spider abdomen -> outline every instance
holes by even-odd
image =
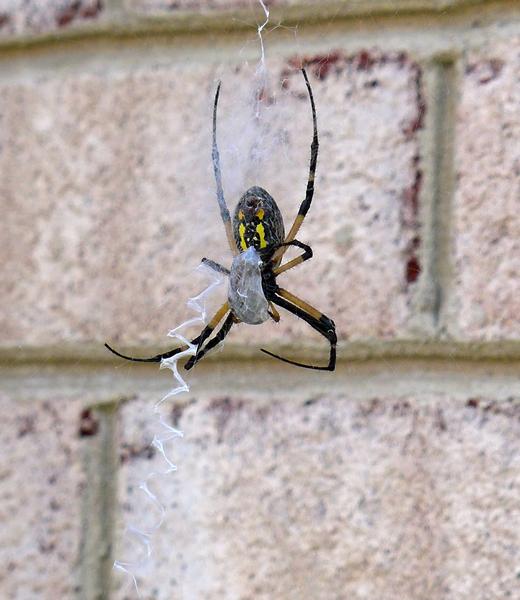
[[[235,257],[232,264],[229,277],[228,301],[232,311],[239,321],[250,324],[261,324],[269,318],[268,303],[263,290],[261,269],[262,261],[259,254],[252,245],[245,251]]]

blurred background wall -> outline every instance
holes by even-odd
[[[171,373],[119,360],[102,348],[105,340],[140,357],[169,347],[164,334],[190,315],[184,302],[206,284],[194,270],[203,255],[231,264],[214,194],[210,157],[211,108],[217,81],[222,80],[220,123],[225,184],[231,209],[245,187],[257,183],[273,193],[290,224],[305,191],[311,136],[310,109],[298,65],[306,64],[316,100],[321,145],[314,203],[299,237],[313,246],[314,259],[288,274],[283,284],[335,319],[340,340],[336,373],[306,371],[266,358],[259,346],[312,363],[326,360],[326,342],[285,313],[280,324],[235,327],[223,349],[187,375],[191,390],[170,400],[168,420],[184,432],[168,449],[179,470],[154,488],[168,508],[165,523],[153,537],[154,558],[140,575],[142,597],[167,599],[520,599],[520,6],[513,0],[272,0],[264,38],[268,79],[260,101],[266,119],[258,147],[269,148],[251,168],[241,165],[257,138],[243,96],[254,80],[260,50],[255,27],[265,19],[260,4],[243,0],[1,0],[0,5],[0,362],[1,457],[0,462],[0,598],[135,598],[129,578],[111,568],[115,558],[138,555],[122,532],[127,523],[149,519],[155,511],[135,484],[163,460],[151,445],[153,405],[172,387]]]

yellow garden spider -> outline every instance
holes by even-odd
[[[333,371],[336,363],[336,345],[337,339],[334,322],[315,308],[279,286],[276,281],[278,276],[312,257],[312,249],[295,238],[310,207],[314,192],[314,183],[318,152],[318,138],[316,113],[313,95],[306,71],[302,69],[312,109],[313,129],[309,174],[305,196],[289,233],[285,236],[283,218],[275,201],[265,189],[255,186],[248,189],[237,204],[232,221],[224,198],[219,155],[216,137],[217,111],[220,89],[220,82],[215,93],[213,113],[213,135],[212,158],[216,183],[217,198],[229,245],[234,257],[230,270],[211,260],[203,257],[202,262],[217,271],[229,277],[228,300],[223,304],[200,334],[190,342],[198,348],[184,366],[187,371],[200,361],[206,353],[222,341],[235,323],[260,324],[271,318],[277,323],[280,318],[276,305],[304,320],[329,341],[330,347],[328,364],[324,366],[308,365],[285,358],[263,349],[261,351],[284,362],[304,368]],[[185,345],[149,358],[138,358],[123,355],[105,344],[112,353],[127,360],[143,362],[158,362],[171,357],[187,349]],[[303,250],[302,254],[282,265],[281,261],[288,246],[295,246]],[[225,319],[219,331],[209,340],[210,336],[223,319]]]

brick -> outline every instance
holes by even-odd
[[[152,539],[153,559],[139,585],[145,598],[310,598],[329,599],[362,598],[454,600],[514,597],[517,587],[517,563],[520,535],[511,524],[518,521],[520,399],[464,398],[442,394],[388,395],[361,400],[344,393],[250,395],[198,395],[174,406],[169,417],[186,435],[170,444],[168,453],[179,469],[174,474],[152,478],[151,487],[167,507],[166,520]],[[154,429],[146,417],[151,411],[150,400],[143,399],[125,406],[121,426],[121,509],[124,523],[139,524],[138,515],[154,515],[150,503],[136,485],[150,471],[165,468],[160,456],[148,451]],[[120,579],[121,590],[116,598],[124,598],[125,579]]]
[[[310,109],[297,60],[287,59],[270,68],[270,85],[262,95],[259,125],[255,122],[250,101],[253,71],[237,65],[216,68],[201,64],[149,66],[146,72],[137,68],[118,73],[42,76],[36,81],[4,85],[0,93],[1,134],[4,142],[0,158],[0,167],[6,175],[0,183],[7,223],[2,244],[6,255],[0,284],[7,309],[0,318],[3,344],[45,344],[64,342],[154,343],[188,315],[184,300],[202,287],[193,272],[203,255],[231,264],[217,208],[210,160],[212,99],[218,76],[223,80],[219,124],[224,183],[231,211],[243,190],[253,184],[264,185],[278,201],[289,226],[305,193],[312,130]],[[413,269],[418,242],[417,200],[421,176],[417,136],[423,110],[418,67],[403,55],[362,52],[347,56],[336,50],[327,55],[305,57],[316,98],[321,143],[315,200],[299,238],[314,245],[315,259],[285,276],[279,281],[335,319],[341,338],[394,337],[405,332],[415,277]],[[308,326],[286,317],[279,326],[249,327],[247,341],[255,344],[269,336],[286,341],[315,343]],[[244,335],[232,333],[230,340],[245,341]]]
[[[368,2],[348,3],[343,0],[265,0],[264,4],[271,12],[271,19],[276,20],[281,15],[286,15],[289,9],[291,15],[310,15],[323,17],[323,13],[335,17],[343,15],[385,13],[395,13],[396,8],[414,12],[425,11],[446,11],[464,4],[466,0],[445,0],[441,7],[436,0],[417,0],[411,4],[408,0],[399,0],[391,2],[387,0],[372,0]],[[186,12],[208,14],[213,14],[222,11],[241,11],[258,17],[263,16],[263,11],[259,0],[194,0],[124,0],[127,8],[141,13],[160,15],[170,14],[174,15],[178,12]]]
[[[0,40],[17,36],[53,33],[80,24],[88,24],[98,19],[103,11],[104,5],[103,0],[11,0],[6,3],[0,5]]]
[[[2,393],[0,400],[2,413],[0,479],[0,592],[2,598],[16,599],[33,598],[75,598],[79,591],[79,577],[78,568],[81,528],[81,497],[85,486],[79,430],[81,409],[78,401],[70,398],[37,401],[32,394],[22,398],[20,394],[15,398]]]
[[[260,2],[257,2],[256,6],[252,5],[249,0],[125,0],[126,6],[131,10],[144,13],[167,14],[174,14],[178,11],[187,11],[197,13],[210,13],[225,10],[232,10],[251,11],[252,6],[259,15],[263,14]],[[272,8],[285,7],[295,3],[290,0],[273,0],[265,2],[266,7]],[[308,0],[297,4],[306,5],[319,4],[319,0]]]
[[[453,332],[467,339],[490,340],[518,338],[520,331],[520,269],[518,258],[520,251],[520,149],[518,142],[520,131],[518,112],[520,97],[518,82],[520,75],[520,39],[517,35],[503,44],[496,43],[490,48],[469,54],[465,59],[461,84],[461,97],[457,113],[456,146],[456,189],[454,203],[453,245],[454,249]]]

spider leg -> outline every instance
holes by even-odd
[[[214,337],[206,345],[203,349],[198,350],[196,355],[192,356],[187,362],[184,367],[186,370],[190,370],[194,366],[203,358],[206,353],[220,343],[226,337],[235,321],[234,315],[230,312],[223,324],[221,328]]]
[[[155,356],[146,358],[131,357],[120,353],[105,343],[105,347],[111,352],[117,356],[122,358],[126,360],[140,362],[161,362],[161,360],[169,358],[187,349],[189,346],[184,345],[162,354],[159,354]],[[198,344],[200,336],[198,336],[191,341],[192,344]]]
[[[190,368],[198,361],[202,346],[206,339],[210,337],[213,331],[229,310],[229,303],[225,302],[217,312],[206,326],[198,337],[197,348],[195,355],[191,357],[186,363],[185,368]],[[190,367],[187,366],[192,363]]]
[[[328,340],[330,344],[329,363],[325,366],[319,366],[303,364],[280,356],[261,348],[261,351],[268,355],[287,363],[309,369],[334,371],[336,362],[336,347],[337,339],[334,322],[329,318],[307,303],[280,287],[275,295],[271,298],[272,302],[290,312],[305,321]]]
[[[302,68],[302,73],[304,77],[309,96],[311,106],[313,123],[313,139],[311,145],[311,154],[308,179],[305,198],[302,202],[295,220],[290,230],[285,239],[285,242],[291,242],[296,236],[310,207],[314,192],[314,184],[318,153],[319,144],[318,140],[317,121],[315,103],[311,87],[305,69]],[[274,258],[278,265],[286,249],[282,247],[275,253]]]
[[[268,313],[275,323],[278,323],[280,320],[280,315],[276,308],[272,302],[269,302],[269,308]]]
[[[183,345],[165,353],[159,354],[152,357],[142,358],[128,356],[118,352],[106,343],[105,342],[105,347],[111,352],[117,356],[129,361],[142,362],[160,362],[188,349],[188,345]],[[190,341],[192,345],[197,345],[198,350],[206,338],[209,337],[214,328],[215,328],[229,309],[227,301],[217,312],[211,321],[197,337]]]
[[[218,149],[216,133],[217,119],[217,109],[221,85],[219,81],[217,88],[214,101],[213,116],[213,130],[212,159],[217,191],[217,198],[221,215],[225,228],[229,246],[233,255],[239,254],[235,242],[232,227],[230,215],[225,199],[223,189],[220,162],[220,158]]]
[[[292,245],[296,246],[304,250],[303,254],[291,260],[285,264],[277,267],[273,269],[273,274],[276,276],[308,260],[313,257],[313,252],[311,247],[297,240],[292,240],[281,245],[286,246]]]
[[[229,275],[230,273],[229,269],[210,259],[204,258],[202,258],[201,263],[202,263],[214,270],[222,274]]]

